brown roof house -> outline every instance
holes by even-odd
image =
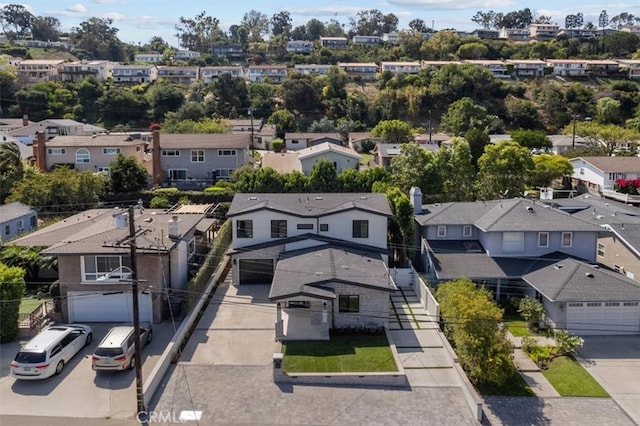
[[[47,247],[40,253],[57,257],[61,299],[61,311],[64,322],[128,322],[133,321],[131,283],[126,280],[131,278],[130,235],[129,210],[113,208],[87,210],[46,227],[13,241],[13,245],[33,247]],[[135,229],[136,265],[140,291],[139,296],[141,321],[161,322],[167,301],[179,298],[186,285],[190,273],[194,271],[213,239],[212,230],[214,219],[206,217],[213,205],[198,206],[180,206],[170,211],[135,207],[133,217]]]

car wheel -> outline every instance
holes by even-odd
[[[147,344],[151,342],[153,338],[153,334],[152,330],[149,330],[147,337],[146,344],[147,342]]]
[[[93,336],[92,333],[89,333],[86,338],[85,345],[86,346],[90,344],[92,340]]]
[[[128,369],[134,369],[135,365],[135,354],[131,359],[129,364]]]
[[[55,374],[57,375],[61,373],[63,371],[64,367],[64,361],[58,361],[60,362],[56,365]]]

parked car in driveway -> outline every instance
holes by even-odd
[[[119,371],[127,369],[131,369],[135,367],[135,335],[133,326],[117,326],[110,329],[104,338],[97,347],[92,357],[92,369],[96,371]],[[153,331],[150,323],[145,323],[140,326],[140,341],[143,346],[152,341]]]
[[[83,348],[92,342],[93,334],[91,326],[80,324],[70,324],[68,325],[54,325],[45,329],[23,346],[17,354],[11,364],[10,375],[18,379],[29,380],[43,379],[61,373],[68,362]]]

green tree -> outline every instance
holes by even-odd
[[[329,160],[321,160],[314,164],[309,175],[309,191],[317,193],[332,192],[338,192],[340,188],[340,184],[335,166]]]
[[[469,201],[473,200],[473,187],[475,179],[475,170],[469,145],[465,140],[459,137],[454,137],[450,145],[444,146],[435,154],[436,160],[436,168],[442,180],[442,192],[449,201]]]
[[[0,262],[0,343],[4,343],[14,341],[18,335],[19,307],[25,291],[24,270],[16,267],[8,267]]]
[[[488,134],[485,130],[479,129],[470,129],[465,133],[464,138],[467,142],[469,144],[471,156],[471,160],[474,167],[477,172],[477,163],[480,157],[484,154],[484,150],[486,146],[490,143],[490,138]]]
[[[390,144],[398,144],[413,141],[413,137],[412,130],[408,123],[395,119],[390,120],[384,120],[379,122],[371,131],[371,136],[383,138]]]
[[[602,125],[592,122],[576,122],[576,134],[585,138],[594,144],[604,148],[606,155],[610,156],[616,152],[622,150],[625,146],[629,146],[640,139],[640,132],[635,130],[626,128],[611,124]],[[572,124],[565,127],[563,134],[572,134],[573,130]]]
[[[573,174],[573,167],[567,158],[560,155],[545,154],[533,156],[533,169],[530,174],[529,179],[529,185],[535,188],[538,187],[545,187],[550,186],[554,179]]]
[[[269,19],[267,15],[261,12],[252,9],[248,12],[244,14],[241,24],[243,26],[249,31],[250,35],[250,41],[254,42],[258,42],[263,41],[263,35],[268,35],[269,25]]]
[[[609,97],[604,97],[599,99],[598,100],[596,106],[596,121],[601,124],[618,124],[622,123],[621,106],[620,101],[613,99]]]
[[[145,94],[145,97],[150,107],[151,117],[156,120],[160,120],[164,119],[166,113],[170,111],[175,111],[179,109],[185,101],[184,92],[177,85],[162,81],[161,81],[153,85],[149,89]]]
[[[31,28],[34,18],[30,11],[24,6],[20,4],[6,4],[0,11],[0,22],[6,35],[13,37],[23,37]],[[6,27],[13,27],[13,30],[10,30]]]
[[[199,121],[188,120],[181,120],[176,117],[169,117],[163,124],[163,132],[168,133],[178,133],[182,134],[199,133],[228,133],[231,129],[231,125],[227,120],[206,118]]]
[[[270,22],[272,36],[284,36],[287,41],[289,39],[292,26],[292,20],[289,11],[280,11],[272,16]]]
[[[485,107],[477,104],[469,97],[465,97],[451,104],[443,116],[441,124],[444,130],[454,135],[460,136],[464,135],[467,131],[474,128],[486,130],[489,130],[495,117],[489,115]]]
[[[117,154],[115,158],[109,165],[109,184],[111,192],[116,193],[123,193],[136,192],[144,189],[147,185],[147,172],[144,166],[137,161],[133,156],[126,157],[122,154]]]
[[[519,129],[511,133],[511,139],[516,142],[520,145],[529,149],[548,149],[552,148],[552,143],[546,134],[542,131]]]
[[[289,193],[300,193],[307,192],[308,182],[308,177],[299,171],[293,171],[284,175],[284,183],[285,191]]]
[[[137,122],[147,117],[148,104],[144,97],[140,96],[134,92],[132,88],[110,85],[106,89],[100,98],[97,100],[96,105],[102,112],[103,121],[107,127],[112,127],[118,124],[126,124],[133,123],[137,128]]]
[[[487,46],[479,42],[472,42],[463,44],[458,48],[457,52],[457,56],[462,59],[478,59],[485,58],[489,50]]]
[[[78,27],[72,28],[70,34],[70,42],[78,49],[88,53],[91,59],[101,59],[119,62],[125,60],[125,51],[122,43],[117,36],[119,30],[112,26],[114,20],[110,18],[102,18],[92,17],[85,21],[81,22]]]
[[[61,25],[60,21],[56,18],[47,16],[43,17],[37,16],[39,17],[34,17],[31,23],[31,31],[32,35],[35,40],[43,40],[58,41],[60,32]]]
[[[532,101],[525,99],[521,99],[510,95],[505,100],[504,107],[505,105],[505,124],[510,128],[537,129],[544,129],[544,124],[541,118],[536,105]]]
[[[39,212],[44,214],[61,212],[68,213],[72,211],[80,211],[98,206],[103,194],[105,186],[105,180],[102,176],[88,171],[82,172],[61,167],[46,173],[36,173],[24,177],[11,192],[8,201],[19,201],[26,205],[39,206]]]
[[[286,109],[280,109],[275,111],[267,120],[268,124],[275,125],[277,132],[278,136],[283,137],[285,132],[295,129],[297,124],[295,117],[293,113]]]
[[[385,192],[393,214],[393,218],[390,224],[390,238],[393,245],[392,253],[392,257],[397,264],[405,266],[406,259],[411,257],[410,249],[413,245],[414,239],[414,217],[413,208],[407,195],[395,187],[391,187]]]
[[[478,161],[479,170],[476,185],[476,190],[480,199],[488,200],[506,197],[510,198],[520,196],[524,193],[526,180],[533,167],[533,161],[527,149],[512,141],[506,141],[493,145],[485,146],[485,152]]]
[[[527,296],[519,300],[518,311],[527,324],[527,327],[531,330],[538,330],[540,322],[544,317],[545,311],[543,304],[536,300],[528,296]]]
[[[210,51],[213,44],[224,40],[224,36],[218,19],[207,15],[204,10],[193,18],[185,18],[181,16],[175,26],[177,31],[181,46],[186,49],[203,53]]]
[[[513,348],[506,336],[506,332],[500,325],[503,313],[494,301],[490,292],[483,288],[479,288],[467,278],[462,278],[455,281],[451,281],[440,285],[436,293],[436,297],[440,305],[441,316],[445,324],[445,334],[453,342],[461,365],[473,383],[484,384],[503,384],[515,371],[511,356]]]
[[[300,114],[311,114],[320,110],[322,106],[321,99],[321,87],[320,80],[313,76],[296,73],[291,73],[285,79],[282,84],[282,95],[285,108],[291,111],[296,111]]]
[[[406,143],[401,145],[400,152],[397,156],[392,159],[391,166],[392,182],[403,192],[408,194],[410,189],[415,186],[419,187],[424,194],[436,192],[438,179],[434,155],[415,143]]]
[[[211,85],[211,92],[213,95],[213,99],[207,103],[207,112],[211,115],[219,117],[230,118],[234,112],[237,113],[246,111],[250,108],[250,104],[246,82],[241,78],[232,76],[228,74],[224,74],[216,78]]]
[[[24,166],[22,161],[20,149],[16,143],[10,142],[0,144],[0,204],[4,204],[5,199],[9,194],[12,188],[23,178],[24,172]]]
[[[39,279],[39,271],[42,269],[52,269],[57,270],[57,258],[53,256],[49,256],[41,255],[42,247],[26,247],[11,245],[0,248],[0,263],[4,263],[7,266],[21,268],[25,273],[26,280],[32,282]]]

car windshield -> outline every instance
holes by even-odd
[[[16,356],[15,361],[19,363],[31,364],[32,363],[40,363],[45,362],[46,358],[45,352],[19,352]]]
[[[113,357],[118,356],[123,354],[123,350],[120,348],[104,348],[98,347],[95,352],[96,357],[97,356],[108,357]]]

